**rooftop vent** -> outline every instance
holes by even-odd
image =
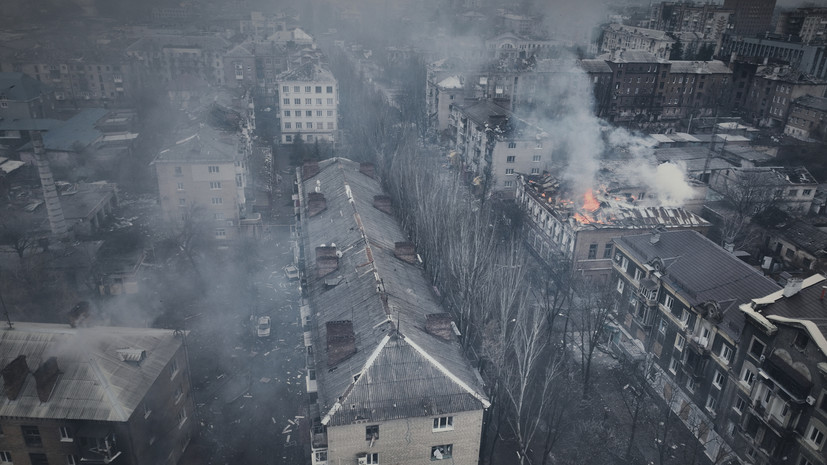
[[[307,180],[318,174],[320,170],[318,162],[306,162],[302,167],[302,179]]]
[[[360,163],[359,172],[371,178],[375,178],[375,167],[372,163],[362,162],[364,163]]]
[[[142,349],[136,348],[117,349],[116,352],[122,361],[127,362],[132,362],[139,363],[143,361],[146,357],[146,351]]]
[[[53,391],[60,373],[58,366],[56,357],[50,357],[34,372],[34,376],[36,384],[37,395],[41,402],[47,402],[49,399]]]
[[[661,224],[654,229],[652,231],[650,238],[650,244],[654,245],[658,243],[659,242],[661,237],[661,233],[665,232],[665,228]]]
[[[352,321],[348,320],[332,321],[326,323],[328,364],[328,367],[333,367],[356,353],[355,336],[353,329]]]
[[[438,313],[434,314],[426,314],[426,331],[430,334],[447,341],[451,341],[453,337],[452,321],[451,316],[447,313]]]
[[[787,281],[783,291],[783,296],[788,298],[796,294],[801,290],[802,284],[802,278],[791,278]]]
[[[386,195],[374,195],[373,205],[375,208],[381,211],[390,215],[392,214],[391,201],[390,197]]]
[[[410,242],[394,242],[394,255],[401,260],[413,264],[418,264],[418,259],[415,250],[415,245]]]
[[[337,270],[338,266],[339,258],[335,247],[320,246],[315,248],[316,254],[317,277],[321,278]]]
[[[16,400],[22,388],[29,371],[25,355],[19,355],[5,367],[0,372],[2,375],[4,383],[4,393],[9,400]]]
[[[323,194],[315,192],[309,192],[308,195],[308,217],[312,217],[319,214],[326,209],[326,200]]]

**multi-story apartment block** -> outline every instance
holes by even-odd
[[[734,386],[740,382],[740,373],[735,371],[744,347],[744,315],[738,306],[780,290],[779,286],[730,253],[694,231],[656,231],[650,234],[621,237],[615,240],[615,250],[613,258],[613,278],[616,291],[618,334],[618,347],[625,347],[626,340],[633,342],[650,354],[652,363],[648,370],[647,382],[663,398],[667,405],[698,439],[705,454],[715,463],[724,463],[740,454],[733,446],[732,433],[727,420],[733,406],[728,400]]]
[[[309,62],[293,70],[287,71],[278,76],[276,81],[279,91],[281,127],[281,143],[289,144],[301,140],[305,142],[335,142],[338,138],[338,83],[327,67],[315,62]]]
[[[827,98],[806,95],[793,100],[784,130],[784,133],[793,137],[804,140],[813,139],[824,141],[827,136]]]
[[[516,191],[516,176],[520,173],[537,175],[549,169],[552,159],[551,141],[542,129],[518,117],[511,112],[489,101],[480,101],[466,105],[452,104],[450,131],[453,136],[454,151],[451,156],[452,162],[465,172],[480,193],[496,192],[510,196]]]
[[[806,43],[824,43],[827,39],[827,8],[812,8],[810,9],[803,9],[807,12],[803,19],[800,30],[798,34],[802,41]]]
[[[663,91],[663,111],[661,115],[662,120],[674,120],[692,117],[713,116],[721,103],[727,99],[730,89],[732,71],[722,61],[672,61],[669,67],[667,78],[658,84],[658,92]]]
[[[652,5],[649,23],[649,28],[670,32],[691,32],[700,33],[705,38],[718,42],[730,23],[733,11],[725,9],[718,5],[711,3],[669,2],[661,2]]]
[[[609,53],[623,50],[630,51],[642,51],[650,53],[660,59],[669,59],[671,50],[675,43],[675,40],[661,30],[642,28],[613,23],[603,27],[602,39],[599,49],[601,53]]]
[[[395,220],[390,199],[383,192],[372,165],[336,158],[304,165],[298,172],[298,215],[302,233],[300,259],[302,274],[303,304],[300,309],[308,355],[307,385],[310,396],[312,460],[313,465],[405,463],[425,465],[435,462],[471,465],[478,464],[484,409],[491,405],[482,388],[482,379],[463,354],[452,317],[439,306],[436,294],[425,278],[417,252]]]
[[[0,118],[8,121],[35,118],[46,118],[54,109],[51,88],[39,81],[23,73],[5,72],[0,72]]]
[[[192,130],[174,144],[160,152],[154,162],[158,183],[161,208],[169,222],[180,225],[193,221],[210,226],[212,234],[218,241],[237,237],[240,232],[256,220],[247,204],[245,189],[247,185],[247,148],[242,136],[221,132],[207,125]]]
[[[200,78],[211,84],[218,85],[228,84],[225,79],[226,73],[224,62],[224,56],[231,46],[230,42],[218,36],[212,35],[179,35],[166,34],[146,36],[136,41],[126,49],[126,53],[139,62],[143,76],[158,79],[164,83],[169,83],[181,75],[187,75]]]
[[[731,382],[722,401],[728,407],[720,411],[726,423],[725,430],[734,443],[734,449],[744,461],[751,463],[810,465],[826,464],[825,441],[827,434],[827,348],[825,341],[824,317],[825,279],[824,275],[814,275],[803,280],[794,278],[787,282],[785,288],[754,299],[739,306],[746,320],[731,372]]]
[[[549,263],[564,263],[574,274],[605,281],[611,273],[613,250],[613,239],[626,235],[635,235],[659,225],[669,230],[688,229],[706,233],[710,224],[699,216],[681,208],[656,206],[657,201],[647,202],[647,192],[621,193],[607,195],[592,192],[584,199],[573,199],[564,189],[560,189],[561,182],[552,176],[547,174],[540,176],[517,175],[516,202],[525,216],[525,240],[538,256]],[[620,201],[616,198],[634,196],[642,201]]]
[[[734,32],[739,35],[746,36],[753,36],[757,34],[761,34],[772,30],[772,21],[776,0],[724,0],[723,9],[733,10],[733,16]]]
[[[794,100],[805,95],[823,97],[827,89],[827,80],[817,79],[786,66],[758,66],[750,84],[749,91],[745,96],[743,107],[747,117],[752,119],[755,123],[761,126],[783,128],[788,120],[789,112]]]
[[[611,121],[622,122],[633,122],[657,120],[663,112],[664,93],[660,86],[668,80],[670,62],[647,52],[637,51],[620,51],[601,58],[609,65],[613,73],[613,77],[610,87],[611,98],[598,108],[598,116],[604,117]]]
[[[188,361],[182,333],[169,330],[102,327],[77,328],[64,325],[15,322],[14,329],[0,329],[0,363],[4,387],[0,407],[0,462],[11,464],[107,464],[111,462],[132,465],[176,464],[186,448],[194,431],[196,411],[191,392]]]
[[[754,199],[756,204],[762,204],[766,207],[773,206],[791,213],[804,214],[810,211],[818,187],[818,183],[811,173],[804,167],[741,167],[713,171],[709,181],[710,188],[724,196],[733,199],[743,198],[749,190],[754,189],[758,186],[764,188],[763,197]]]
[[[248,89],[254,88],[257,84],[257,61],[254,53],[255,49],[252,44],[247,43],[236,46],[225,53],[222,61],[224,68],[223,82],[230,87],[242,87]]]
[[[723,38],[719,56],[723,58],[733,56],[783,62],[791,67],[816,79],[827,79],[827,43],[805,43],[798,40],[794,40],[788,35],[781,36],[774,34],[766,34],[760,37],[744,37],[731,33],[726,33]]]

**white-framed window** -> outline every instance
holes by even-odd
[[[178,367],[177,360],[173,358],[170,362],[170,364],[168,370],[169,370],[170,378],[174,378],[177,373],[179,372]]]
[[[453,444],[444,444],[446,445],[431,446],[431,454],[430,456],[432,461],[437,460],[443,460],[452,458],[452,454]]]
[[[634,281],[638,282],[642,279],[643,275],[643,272],[638,268],[636,268],[634,274]]]
[[[530,174],[535,175],[539,174],[540,171],[539,168],[531,168],[530,173]]]
[[[677,334],[675,340],[674,344],[675,348],[679,350],[679,351],[683,351],[683,350],[685,346],[685,338],[681,334]]]
[[[670,295],[666,294],[665,297],[663,306],[671,310],[674,300]]]
[[[288,98],[284,98],[283,100],[283,104],[285,105],[289,105],[290,103],[290,99]]]
[[[673,357],[670,361],[669,370],[670,373],[675,374],[677,373],[679,362],[677,358]]]
[[[284,113],[284,117],[290,117],[291,115],[291,110],[285,110]]]
[[[178,184],[177,182],[177,190],[179,191],[183,191],[184,189],[184,183],[179,182]]]
[[[315,454],[315,462],[326,462],[328,458],[328,452],[327,450],[324,450],[320,451],[316,451]]]
[[[186,408],[182,406],[181,410],[178,412],[177,417],[179,424],[179,429],[186,422],[187,418]]]
[[[223,198],[221,197],[215,197],[211,198],[212,205],[222,205],[223,203]]]
[[[666,333],[667,327],[667,323],[665,319],[661,318],[659,322],[658,330],[660,334],[665,335]]]
[[[312,91],[312,86],[305,86],[305,92],[307,93],[311,93]]]
[[[226,238],[226,230],[222,228],[220,228],[215,230],[215,237],[221,239]]]
[[[366,453],[366,454],[362,456],[365,458],[365,463],[371,465],[379,464],[378,457],[378,453]]]
[[[71,432],[68,427],[62,426],[60,428],[59,426],[60,440],[62,442],[73,442],[73,438]]]
[[[13,463],[11,453],[8,451],[0,451],[0,463],[6,463],[10,464]]]
[[[329,117],[333,117],[334,115],[334,114],[333,110],[327,110],[326,112],[326,116]]]
[[[211,173],[218,173],[220,168],[219,166],[211,165],[209,166],[208,167],[208,172]]]
[[[758,360],[762,356],[765,348],[765,344],[756,338],[754,336],[749,349],[749,354]]]
[[[208,184],[210,185],[210,189],[213,190],[221,189],[221,182],[219,181],[212,181]]]
[[[713,386],[714,386],[719,389],[722,389],[725,380],[725,376],[722,372],[718,371],[716,371],[713,377],[713,381],[712,382]]]
[[[616,288],[618,293],[622,294],[624,290],[625,286],[625,284],[623,280],[619,278],[617,282],[617,284]]]
[[[282,89],[283,92],[285,93],[289,93],[289,86],[283,86]]]
[[[717,405],[717,399],[714,395],[710,394],[707,399],[707,401],[705,407],[709,412],[715,412],[715,409]]]
[[[323,111],[321,110],[316,110],[316,116],[318,117],[322,117],[323,115]]]
[[[811,424],[808,429],[806,436],[805,436],[807,441],[814,449],[819,450],[821,449],[824,443],[825,437],[825,433],[819,428],[815,424]]]
[[[508,175],[512,175],[514,174],[514,170],[513,168],[509,168],[505,170],[505,174]]]
[[[180,401],[183,396],[183,391],[182,386],[183,385],[179,384],[176,389],[174,393],[174,403],[176,404]]]
[[[504,187],[513,187],[513,181],[504,181]]]
[[[294,104],[297,105],[301,105],[301,99],[299,98],[295,98],[294,100]]]
[[[738,396],[734,404],[733,408],[737,413],[742,414],[747,405],[747,401],[743,398],[739,396]]]
[[[697,384],[694,378],[694,377],[689,376],[687,380],[686,387],[689,392],[694,392],[697,385]]]
[[[746,384],[746,385],[751,387],[753,384],[755,380],[755,374],[750,368],[746,367],[744,367],[741,377],[741,381]]]
[[[453,424],[453,416],[445,416],[443,417],[437,417],[433,418],[433,431],[446,431],[454,429]]]
[[[623,256],[621,259],[621,269],[625,272],[627,272],[628,271],[629,261],[627,257]]]
[[[329,93],[333,93],[333,86],[327,86],[326,89],[326,93],[331,94]]]
[[[690,314],[688,310],[686,309],[682,309],[681,312],[680,319],[681,323],[686,324],[688,323],[689,318]]]
[[[310,98],[306,98],[305,100],[305,104],[308,105],[312,105],[312,99]]]
[[[532,157],[532,161],[535,162],[540,162],[541,160],[541,155],[535,155]]]
[[[720,358],[727,364],[731,363],[733,354],[733,349],[727,345],[723,344],[720,351]]]

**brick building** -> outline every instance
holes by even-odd
[[[810,76],[788,66],[758,66],[750,83],[749,91],[746,95],[742,108],[748,118],[752,119],[759,126],[782,128],[787,124],[790,109],[795,99],[807,95],[818,97],[823,97],[827,88],[827,81]]]
[[[489,405],[479,375],[463,354],[452,318],[437,304],[437,297],[426,279],[416,252],[395,220],[389,198],[383,194],[372,165],[336,158],[305,165],[298,173],[302,285],[303,295],[301,311],[308,357],[307,385],[311,401],[313,465],[348,463],[367,464],[388,463],[429,464],[435,461],[470,465],[478,463],[483,411]]]
[[[194,429],[196,410],[190,391],[189,368],[182,334],[168,330],[101,327],[72,328],[68,325],[28,323],[15,323],[14,329],[0,329],[0,363],[2,370],[4,396],[0,400],[0,462],[24,465],[106,463],[137,465],[175,464],[187,447]]]
[[[776,0],[724,0],[723,9],[733,10],[733,15],[734,33],[745,36],[752,36],[773,30],[772,29],[772,21]]]
[[[806,95],[793,100],[784,130],[784,133],[793,137],[804,140],[812,139],[825,141],[827,138],[827,98]]]

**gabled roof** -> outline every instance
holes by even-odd
[[[27,376],[18,396],[14,401],[0,395],[0,417],[39,418],[109,421],[127,421],[140,404],[155,381],[181,346],[182,340],[170,330],[119,328],[112,327],[72,328],[67,325],[28,323],[17,322],[13,330],[0,329],[0,366],[4,367],[21,355],[25,356],[29,371],[33,372],[51,357],[55,356],[60,373],[48,401],[42,403],[38,396],[37,387],[33,377]],[[126,348],[146,350],[146,358],[139,363],[125,362],[117,351]]]
[[[674,289],[693,306],[709,301],[715,301],[720,305],[724,318],[719,327],[735,340],[739,337],[744,320],[743,313],[738,310],[738,306],[755,298],[761,297],[780,289],[778,285],[736,257],[697,232],[684,230],[662,232],[657,243],[651,243],[652,234],[625,236],[615,239],[615,243],[626,251],[637,261],[644,264],[652,262],[657,258],[663,262],[662,281]]]
[[[248,44],[239,44],[228,51],[225,55],[225,57],[242,57],[246,58],[250,57],[254,57],[254,55],[250,50]]]
[[[237,155],[236,136],[226,134],[207,125],[205,125],[183,133],[177,142],[161,151],[156,158],[155,162],[216,162],[231,163],[236,161]]]
[[[480,409],[489,406],[478,377],[465,357],[456,338],[444,339],[426,331],[427,314],[443,313],[420,267],[394,257],[395,243],[406,241],[406,237],[392,216],[374,207],[374,197],[384,194],[378,181],[359,171],[360,164],[339,158],[318,162],[318,174],[308,173],[309,179],[302,179],[303,205],[313,206],[304,219],[307,291],[313,322],[312,336],[318,387],[318,401],[325,425],[344,425],[360,419],[376,421]],[[320,267],[316,263],[317,252],[326,256],[322,268],[333,271],[319,277]],[[337,338],[345,344],[330,351]],[[341,254],[337,261],[330,247]],[[324,204],[321,210],[316,207],[319,198]],[[328,335],[327,331],[333,327],[337,333]]]
[[[780,236],[810,254],[819,258],[827,257],[827,233],[801,220],[790,218],[790,223],[774,228],[774,231]]]
[[[804,95],[794,100],[793,104],[823,112],[827,112],[827,98],[822,97],[818,97],[810,95]]]
[[[21,72],[0,72],[0,96],[11,101],[30,101],[49,91],[49,87],[37,80]]]

